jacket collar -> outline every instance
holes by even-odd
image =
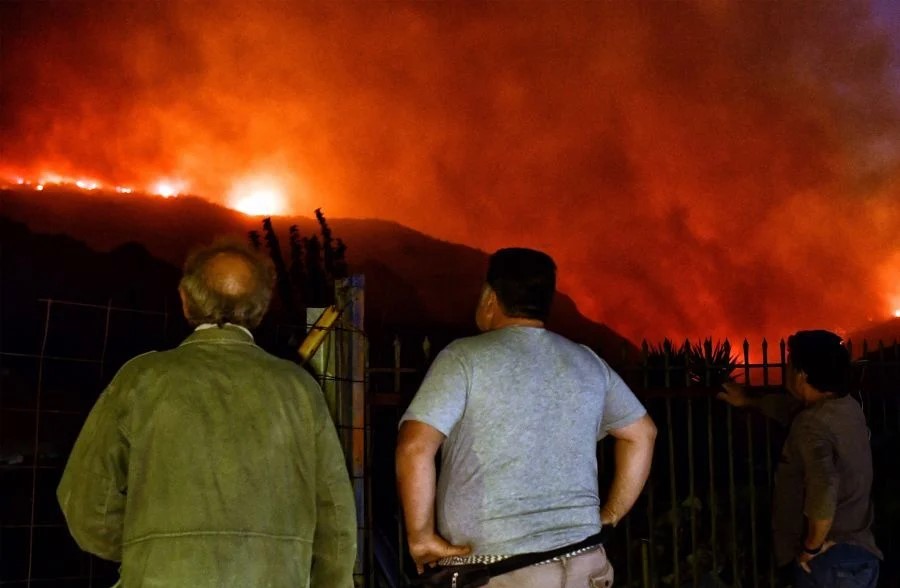
[[[192,343],[204,342],[217,343],[241,343],[254,344],[254,340],[252,334],[245,329],[239,326],[231,324],[227,324],[220,328],[214,325],[206,328],[198,328],[181,343],[181,345]]]

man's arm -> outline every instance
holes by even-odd
[[[804,514],[807,519],[807,531],[804,541],[804,548],[815,551],[825,547],[833,521],[837,503],[838,478],[834,462],[834,449],[823,424],[811,419],[797,420],[795,433],[804,469]],[[818,554],[811,554],[804,551],[798,557],[801,564],[805,566],[807,562]]]
[[[116,561],[121,561],[122,543],[126,497],[129,443],[123,427],[114,382],[101,395],[88,417],[71,452],[57,492],[57,496],[71,534],[81,549],[105,559]]]
[[[801,402],[788,394],[781,394],[771,393],[760,396],[752,396],[747,393],[747,386],[734,382],[725,382],[723,386],[724,391],[718,393],[717,397],[732,406],[738,408],[749,408],[757,410],[764,416],[773,420],[784,426],[788,425],[792,417],[802,406]]]
[[[438,535],[435,530],[434,511],[436,488],[435,456],[444,439],[444,435],[436,429],[420,421],[408,420],[403,422],[399,430],[396,454],[396,470],[398,489],[403,510],[410,553],[420,574],[425,566],[445,557],[469,554],[470,548],[466,546],[454,546]]]
[[[657,430],[651,418],[646,414],[636,421],[626,426],[608,431],[616,439],[614,447],[615,463],[614,475],[608,496],[601,510],[601,524],[614,526],[628,513],[636,501],[649,475]]]
[[[316,521],[310,578],[310,586],[324,586],[340,588],[353,587],[353,573],[357,551],[357,521],[353,490],[351,485],[344,455],[337,434],[321,392],[317,390],[314,396],[316,417],[319,428],[316,439]]]
[[[814,519],[808,518],[807,533],[804,543],[804,548],[808,550],[819,550],[825,544],[833,522],[833,517],[828,519]]]

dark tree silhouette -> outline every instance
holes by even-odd
[[[270,217],[266,217],[263,221],[263,228],[267,245],[269,250],[269,254],[274,264],[276,272],[276,284],[283,307],[289,319],[292,320],[296,318],[296,306],[294,302],[293,290],[281,250],[279,241],[273,227],[272,222]]]
[[[308,282],[304,265],[304,253],[302,240],[297,225],[291,225],[289,233],[290,261],[290,278],[294,293],[299,302],[301,307],[305,308],[307,306],[306,285]]]
[[[334,275],[334,263],[335,259],[332,234],[331,230],[320,207],[315,210],[315,215],[320,227],[320,232],[322,236],[322,251],[325,279],[333,283]]]
[[[651,345],[644,341],[642,347],[644,356],[645,376],[644,386],[649,387],[664,387],[681,388],[693,386],[701,386],[717,388],[723,383],[732,380],[732,373],[737,369],[738,357],[732,353],[731,345],[727,339],[723,343],[717,342],[714,347],[711,338],[694,344],[687,340],[679,347],[667,338],[659,346]]]
[[[258,252],[261,247],[261,238],[259,232],[255,230],[248,231],[248,237],[252,247]]]
[[[315,210],[321,236],[313,235],[309,237],[302,237],[296,224],[289,229],[289,246],[290,264],[286,263],[270,217],[263,220],[263,230],[265,241],[276,270],[278,294],[288,319],[294,323],[298,319],[305,320],[305,308],[310,307],[324,307],[334,303],[334,281],[348,276],[349,271],[346,256],[347,247],[342,239],[334,237],[321,208]],[[248,236],[252,245],[257,249],[261,248],[261,239],[258,231],[249,231]]]
[[[303,243],[305,255],[305,264],[307,280],[306,289],[308,296],[309,305],[315,307],[326,305],[329,295],[327,276],[323,266],[322,247],[318,237],[314,235],[311,237],[303,239]]]
[[[336,245],[334,249],[334,278],[337,279],[348,277],[349,271],[346,259],[346,252],[347,246],[339,237],[336,241]]]

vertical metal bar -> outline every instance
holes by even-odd
[[[683,344],[684,354],[684,385],[686,389],[692,385],[691,375],[692,377],[691,368],[691,346],[690,342],[687,338]]]
[[[738,574],[737,527],[736,504],[737,499],[736,495],[734,455],[734,417],[732,408],[729,404],[727,408],[728,465],[729,469],[729,488],[731,527],[730,532],[731,552],[733,578],[737,579],[741,576]],[[742,344],[743,356],[744,383],[749,386],[751,381],[749,346],[749,341],[745,338]]]
[[[339,429],[343,431],[344,449],[349,464],[351,481],[353,487],[357,517],[357,551],[354,572],[354,585],[359,588],[365,585],[367,575],[373,566],[372,560],[370,514],[367,509],[366,434],[366,377],[364,327],[364,277],[359,274],[335,282],[335,299],[340,307],[348,309],[341,314],[336,331],[331,335],[338,347],[334,372],[335,384],[340,421]]]
[[[397,519],[398,563],[398,567],[401,577],[405,576],[405,568],[407,556],[407,544],[405,538],[404,513],[398,499],[397,512]],[[399,414],[396,420],[399,421]],[[399,409],[394,409],[398,411],[399,413]]]
[[[668,341],[664,343],[663,355],[664,363],[664,385],[667,390],[671,387],[671,370],[670,353],[671,347],[667,345]]]
[[[364,544],[358,552],[363,565],[359,579],[363,587],[366,582],[366,574],[374,568],[374,561],[372,513],[367,503],[370,499],[369,485],[371,473],[365,469],[365,457],[369,446],[366,439],[368,426],[366,387],[367,374],[365,337],[364,336],[365,288],[364,275],[355,275],[347,279],[346,283],[352,302],[350,309],[350,340],[352,345],[351,386],[352,425],[353,429],[354,485],[360,500],[360,517],[363,527],[359,532]]]
[[[693,429],[694,425],[693,416],[693,401],[689,398],[687,401],[687,428],[688,436],[687,441],[688,447],[689,491],[690,524],[691,540],[691,550],[692,584],[696,588],[699,582],[699,566],[697,532],[697,510],[695,507],[695,473]]]
[[[100,377],[101,383],[105,378],[105,363],[108,346],[108,341],[111,318],[112,304],[112,299],[109,297],[106,311],[103,342],[100,360]],[[93,586],[94,557],[92,555],[89,559],[88,572],[88,580],[89,586]]]
[[[625,517],[625,534],[626,556],[626,586],[632,586],[633,570],[633,558],[631,546],[632,546],[631,517]]]
[[[368,534],[366,559],[368,566],[366,578],[366,586],[376,586],[376,571],[374,552],[374,535],[375,531],[373,486],[372,482],[374,457],[372,404],[368,378],[366,375],[365,382],[366,397],[365,408],[365,462],[364,466],[365,498],[366,527]],[[363,347],[365,366],[365,374],[368,374],[368,346],[366,342]]]
[[[772,488],[772,448],[771,421],[768,417],[764,419],[765,435],[765,444],[766,490],[771,496]],[[764,338],[762,346],[763,382],[764,386],[768,386],[770,381],[769,374],[768,343]],[[768,580],[770,588],[774,588],[776,580],[775,575],[774,557],[770,548],[768,551]]]
[[[750,516],[752,579],[752,584],[754,588],[758,588],[757,541],[756,514],[756,495],[754,469],[754,449],[752,429],[752,416],[747,412],[746,417],[748,452],[747,468],[748,466],[748,481],[750,497]]]
[[[731,405],[726,406],[727,430],[728,475],[729,488],[730,508],[730,516],[731,522],[729,540],[730,538],[732,573],[734,579],[740,578],[738,571],[737,548],[736,527],[737,523],[736,510],[736,496],[734,462],[733,423],[733,411]]]
[[[885,347],[883,341],[879,340],[878,345],[880,368],[880,381],[883,382],[887,381],[887,362],[885,354]],[[882,421],[882,432],[887,432],[887,427],[888,416],[887,412],[886,395],[883,390],[880,390],[878,394],[880,401]]]
[[[399,335],[395,335],[393,342],[394,360],[394,393],[399,395],[401,387],[401,341]]]
[[[900,376],[900,342],[898,339],[894,339],[893,348],[893,364],[896,376]],[[900,411],[897,410],[897,398],[892,398],[894,403],[892,407],[894,413],[891,419],[891,429],[895,433],[898,429],[898,425],[900,425]]]
[[[101,351],[100,364],[100,376],[102,381],[105,374],[105,362],[108,345],[109,330],[112,307],[112,298],[109,298],[106,310],[103,343]]]
[[[647,565],[652,583],[652,586],[656,586],[658,573],[655,573],[657,569],[655,553],[655,534],[654,497],[654,484],[650,483],[647,487],[647,507],[648,529],[648,542],[647,546],[648,550],[648,561]]]
[[[650,544],[646,541],[641,541],[641,548],[642,570],[642,584],[643,588],[652,588],[651,579],[650,550]],[[652,528],[651,533],[652,535]]]
[[[710,534],[710,544],[712,555],[712,567],[715,573],[718,573],[718,560],[717,555],[718,551],[717,530],[717,511],[718,507],[717,503],[715,479],[715,461],[714,442],[713,419],[713,400],[710,396],[707,400],[707,446],[709,478],[709,495],[708,500],[709,504],[711,529]]]
[[[667,396],[665,401],[667,428],[669,468],[669,475],[671,510],[672,540],[673,566],[673,572],[676,579],[675,585],[680,584],[680,574],[679,543],[678,539],[680,522],[680,516],[677,494],[675,471],[674,431],[673,422],[671,397]]]
[[[30,588],[33,570],[34,538],[36,507],[36,489],[38,465],[41,404],[44,364],[49,328],[49,324],[53,300],[49,298],[46,302],[46,308],[43,333],[38,364],[38,373],[36,394],[35,415],[34,419],[35,425],[32,465],[31,505],[29,525],[28,564],[26,586]]]
[[[867,421],[869,421],[870,416],[869,413],[870,408],[869,407],[870,403],[868,401],[869,394],[864,391],[861,395],[862,403],[862,408],[865,415]],[[862,345],[862,358],[867,358],[868,354],[868,340],[863,338]]]
[[[750,376],[750,362],[749,349],[750,345],[747,339],[744,339],[742,347],[743,347],[743,358],[745,385],[751,385]]]

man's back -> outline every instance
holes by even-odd
[[[347,585],[353,566],[335,562],[352,562],[355,545],[355,514],[344,460],[320,392],[313,379],[295,365],[266,354],[237,328],[198,330],[177,349],[138,357],[121,371],[99,402],[91,419],[114,419],[121,441],[114,455],[97,455],[110,440],[87,438],[74,449],[72,460],[84,470],[105,459],[123,462],[113,469],[126,472],[124,513],[67,512],[71,527],[80,518],[123,516],[122,573],[124,587],[147,585],[236,586],[304,586],[317,571],[326,575],[318,579],[331,585]],[[77,493],[78,474],[64,477],[59,494],[65,510],[67,493]]]
[[[610,429],[621,427],[646,414],[619,377],[588,349],[542,328],[508,327],[452,343],[436,360],[404,418],[425,422],[447,435],[437,493],[437,520],[440,533],[454,544],[472,544],[474,554],[510,554],[546,550],[580,541],[600,529],[596,450],[596,441]]]

